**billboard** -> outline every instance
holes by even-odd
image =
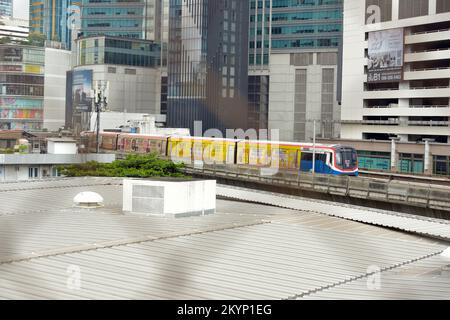
[[[404,32],[403,28],[396,28],[398,29],[393,29],[374,32],[369,32],[368,47],[368,83],[387,82],[400,82],[403,78],[404,50]]]
[[[78,112],[92,112],[92,99],[91,95],[93,82],[93,77],[92,70],[79,70],[73,72],[72,77],[72,105],[73,111]]]

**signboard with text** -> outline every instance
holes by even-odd
[[[403,80],[404,50],[404,32],[403,28],[394,29],[372,32],[369,33],[368,46],[368,83],[387,82],[398,82]]]

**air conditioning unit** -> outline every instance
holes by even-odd
[[[176,180],[172,179],[158,180],[149,180],[125,179],[123,185],[123,211],[127,213],[173,217],[199,216],[200,215],[214,214],[216,210],[216,180]]]

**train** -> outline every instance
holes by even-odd
[[[315,154],[314,164],[316,173],[332,175],[343,175],[358,176],[358,162],[356,150],[351,147],[334,144],[321,144],[232,139],[169,135],[154,135],[112,132],[102,132],[99,134],[100,140],[100,149],[107,152],[130,153],[142,154],[155,153],[177,162],[192,163],[199,162],[209,164],[223,164],[264,167],[269,167],[306,172],[311,172],[313,164],[313,154]],[[92,151],[96,149],[97,140],[95,132],[82,132],[81,137],[86,149]]]

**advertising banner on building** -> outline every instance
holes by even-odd
[[[41,99],[26,99],[22,98],[6,97],[0,97],[0,107],[3,108],[24,109],[42,109],[43,107],[43,100]]]
[[[22,72],[23,70],[23,69],[22,65],[0,65],[0,71],[5,72]]]
[[[403,78],[404,50],[404,32],[403,28],[396,28],[398,29],[393,29],[374,32],[369,32],[368,47],[368,83],[387,82],[400,82]]]
[[[91,95],[93,83],[93,79],[92,70],[79,70],[73,72],[72,79],[72,107],[74,111],[79,112],[91,112],[92,108],[92,99]]]
[[[25,73],[42,74],[44,73],[43,67],[38,65],[32,65],[26,64],[25,66],[24,64],[24,69]]]

